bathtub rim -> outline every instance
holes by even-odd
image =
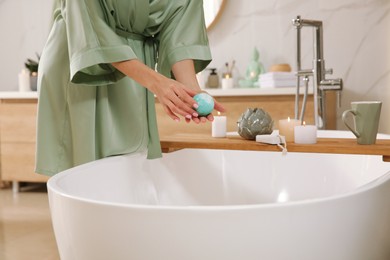
[[[332,201],[354,196],[367,192],[390,181],[390,170],[384,173],[375,179],[347,192],[329,196],[309,199],[297,200],[282,202],[274,202],[255,204],[208,205],[159,205],[137,204],[114,202],[99,201],[95,199],[75,196],[64,191],[56,182],[61,179],[66,177],[69,174],[76,174],[84,169],[86,169],[94,166],[93,161],[76,167],[77,171],[73,168],[59,173],[49,178],[46,186],[49,192],[49,198],[51,193],[56,194],[67,199],[92,204],[132,209],[147,210],[166,210],[179,211],[183,210],[202,211],[224,211],[244,209],[276,208],[280,207],[299,206]],[[140,154],[119,155],[122,156],[131,157],[140,156]],[[317,153],[320,155],[328,155],[325,153]],[[377,155],[365,155],[368,156],[379,156]],[[104,158],[103,160],[107,160],[111,158]]]

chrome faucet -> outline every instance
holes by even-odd
[[[318,128],[323,129],[327,129],[326,112],[326,98],[325,91],[331,90],[333,91],[337,91],[338,102],[340,106],[340,96],[343,85],[342,79],[326,79],[326,74],[333,74],[333,69],[325,69],[325,64],[323,56],[323,26],[322,21],[302,19],[298,16],[292,20],[292,24],[296,27],[297,31],[297,87],[295,99],[295,118],[304,121],[304,114],[305,114],[308,91],[309,76],[313,76],[314,115],[314,121]],[[302,27],[314,27],[314,44],[313,48],[314,52],[313,57],[313,69],[301,69],[301,31]],[[304,97],[300,115],[299,114],[299,97],[301,77],[303,78],[305,89]]]

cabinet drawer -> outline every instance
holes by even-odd
[[[10,142],[20,143],[31,142],[35,142],[36,138],[36,128],[37,104],[33,102],[17,103],[0,103],[0,138],[2,143],[5,142],[9,143]]]
[[[1,179],[4,181],[12,181],[35,182],[46,182],[49,177],[34,173],[35,161],[35,144],[27,143],[9,144],[11,143],[2,143],[0,147],[1,155]]]

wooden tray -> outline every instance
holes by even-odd
[[[280,152],[281,150],[278,146],[260,143],[250,140],[246,140],[240,137],[213,138],[209,135],[203,134],[175,134],[163,136],[160,139],[163,152],[170,152],[186,148],[209,149],[238,150],[265,151],[271,151]],[[356,139],[346,138],[318,138],[316,144],[296,144],[292,142],[287,142],[287,148],[288,152],[321,153],[346,154],[355,154],[378,155],[383,156],[383,161],[390,162],[390,140],[386,139],[377,139],[376,144],[370,145],[361,145],[357,144]]]

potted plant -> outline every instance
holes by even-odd
[[[37,60],[29,59],[25,62],[25,67],[29,70],[30,74],[30,82],[31,90],[36,91],[37,89],[37,76],[40,57],[40,55],[38,54],[36,54],[37,58]]]

